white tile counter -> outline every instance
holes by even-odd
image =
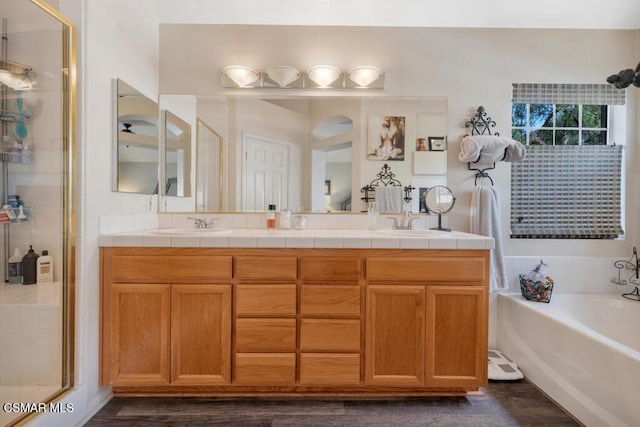
[[[368,248],[383,249],[453,249],[476,250],[493,249],[495,243],[493,238],[455,231],[425,236],[400,236],[385,234],[380,230],[344,229],[317,229],[295,230],[238,228],[213,233],[205,231],[188,235],[178,235],[158,234],[159,229],[152,229],[111,234],[104,234],[99,236],[99,247],[181,247],[222,248],[351,248],[364,249]]]

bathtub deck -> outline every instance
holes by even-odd
[[[558,427],[580,425],[527,381],[522,380],[511,382],[490,382],[481,396],[378,399],[343,399],[205,398],[140,398],[128,397],[114,398],[84,426],[107,426],[150,425],[168,424],[175,425],[213,425],[270,426],[373,426],[400,425],[404,426],[447,425],[478,427],[537,426],[542,425]]]

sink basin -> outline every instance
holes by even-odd
[[[226,233],[231,231],[230,229],[222,228],[199,229],[193,228],[162,228],[151,231],[152,234],[169,235],[179,235],[202,236],[213,235]]]
[[[448,232],[440,230],[421,229],[415,230],[393,229],[383,229],[376,231],[383,234],[398,236],[409,237],[430,237],[447,234]]]

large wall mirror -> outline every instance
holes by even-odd
[[[432,185],[446,185],[446,174],[437,175],[414,166],[417,151],[424,149],[418,142],[447,136],[447,99],[440,97],[395,97],[273,96],[267,97],[245,96],[194,96],[196,106],[193,119],[198,118],[197,161],[195,185],[197,196],[189,209],[160,209],[165,212],[186,211],[260,212],[266,210],[268,204],[276,204],[278,210],[285,208],[309,212],[360,212],[366,210],[366,205],[361,199],[361,188],[372,181],[386,162],[403,185],[416,187],[414,198],[419,197],[419,191]],[[403,117],[404,152],[401,158],[371,160],[368,152],[380,135],[380,130],[371,128],[373,122],[387,116]],[[415,200],[403,208],[418,211],[420,204]],[[211,152],[203,152],[204,144],[212,144]],[[215,157],[223,152],[222,160]]]
[[[157,192],[158,180],[159,145],[159,115],[158,104],[150,99],[122,80],[116,79],[114,83],[115,128],[114,157],[117,161],[113,165],[113,191],[129,193],[146,194],[153,194]]]

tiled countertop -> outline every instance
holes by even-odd
[[[344,229],[310,229],[302,230],[256,229],[242,228],[188,235],[177,235],[159,234],[160,229],[100,235],[99,246],[104,247],[191,247],[214,248],[353,248],[364,249],[368,248],[385,249],[452,249],[481,250],[494,248],[494,238],[454,231],[426,236],[401,236],[385,234],[380,230]]]

